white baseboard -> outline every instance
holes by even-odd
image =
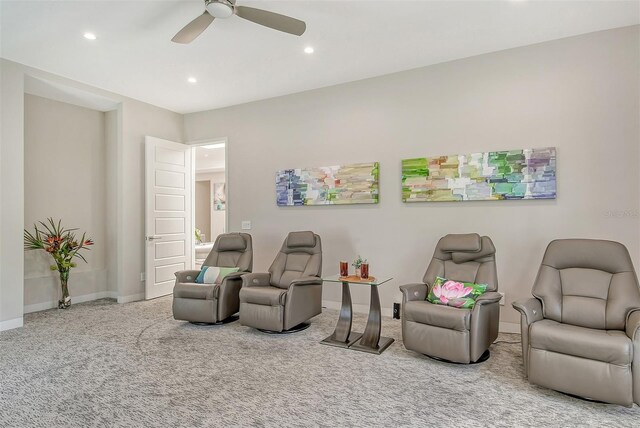
[[[111,298],[115,299],[118,293],[111,291],[105,291],[101,292],[88,294],[77,296],[71,296],[73,304],[77,303],[81,303],[105,298]],[[58,303],[57,301],[50,301],[41,303],[28,305],[24,306],[24,313],[30,313],[37,312],[50,309],[57,307]]]
[[[500,322],[499,325],[499,332],[504,333],[515,333],[520,334],[520,325],[516,323]],[[341,302],[323,300],[322,306],[328,309],[340,310],[341,306]],[[352,307],[353,312],[356,313],[368,314],[369,310],[369,306],[360,304],[353,304]],[[392,317],[393,312],[393,308],[384,308],[384,306],[381,310],[382,315],[385,316]]]
[[[118,296],[117,291],[106,291],[78,296],[72,295],[72,303],[81,303],[104,298],[111,298],[115,300],[119,303],[126,303],[144,300],[145,296],[144,293],[140,293],[126,296]],[[58,303],[57,301],[50,301],[37,304],[28,305],[24,307],[24,313],[29,313],[41,311],[49,309],[56,308]]]
[[[141,293],[125,296],[118,296],[117,291],[105,291],[103,292],[94,293],[78,296],[72,295],[72,303],[81,303],[104,298],[110,298],[115,300],[119,303],[126,303],[144,300],[145,294]],[[57,307],[58,303],[57,301],[50,301],[41,303],[28,305],[24,306],[24,313],[28,313],[37,312],[50,309]]]
[[[137,293],[139,294],[135,294],[126,296],[118,296],[117,298],[117,302],[120,303],[127,303],[144,300],[145,298],[145,294],[143,293]]]
[[[22,327],[23,325],[23,318],[22,317],[4,321],[0,322],[0,331],[4,331]]]

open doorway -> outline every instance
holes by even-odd
[[[193,144],[194,176],[193,196],[194,254],[194,268],[199,270],[211,250],[218,235],[225,233],[227,229],[227,201],[226,140],[217,140],[204,143]]]

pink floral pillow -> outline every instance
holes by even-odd
[[[478,284],[467,282],[461,282],[445,279],[437,276],[427,297],[428,301],[434,304],[446,305],[458,308],[472,309],[478,296],[486,292],[487,284]]]

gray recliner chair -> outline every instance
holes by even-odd
[[[423,283],[405,285],[400,287],[403,294],[402,315],[402,335],[405,348],[435,358],[458,363],[472,363],[486,360],[489,356],[489,347],[497,337],[500,311],[499,302],[502,296],[497,292],[498,284],[495,259],[495,248],[490,238],[486,236],[481,237],[477,234],[449,234],[439,240],[432,259],[423,278]],[[486,292],[477,298],[474,309],[464,309],[430,303],[426,298],[437,276],[452,280],[470,282],[489,285]]]
[[[204,284],[194,283],[200,271],[196,270],[188,270],[176,272],[176,282],[173,292],[173,315],[176,320],[183,320],[198,323],[217,324],[234,320],[238,318],[232,316],[239,311],[239,293],[242,286],[242,275],[252,271],[253,257],[251,235],[244,233],[226,233],[218,236],[210,253],[203,263],[203,266],[228,267],[238,267],[239,271],[227,275],[220,284]]]
[[[531,383],[570,394],[596,400],[629,406],[634,402],[640,406],[640,290],[631,258],[625,246],[613,241],[581,239],[554,240],[548,245],[532,290],[533,298],[513,303],[513,307],[521,313],[521,335],[525,373]]]
[[[268,332],[288,332],[299,331],[308,327],[308,320],[321,313],[322,291],[322,255],[321,240],[319,236],[310,231],[290,232],[270,268],[268,273],[254,273],[243,275],[243,284],[240,294],[240,324]]]

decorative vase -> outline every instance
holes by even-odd
[[[356,267],[355,270],[355,276],[359,278],[360,277],[360,273],[361,271],[360,267]]]
[[[50,217],[45,222],[41,221],[34,225],[34,233],[24,229],[24,250],[43,250],[52,257],[54,264],[49,265],[50,271],[56,271],[59,273],[61,292],[62,296],[58,303],[58,309],[64,309],[69,308],[71,304],[71,300],[68,287],[70,269],[76,267],[75,259],[80,259],[86,263],[87,261],[80,251],[87,250],[94,244],[93,240],[87,237],[85,232],[79,240],[74,229],[65,229],[61,224],[61,220],[56,221]]]
[[[71,305],[71,299],[68,288],[69,270],[63,270],[59,273],[60,278],[62,297],[60,301],[59,299],[58,306],[59,309],[68,309]]]

